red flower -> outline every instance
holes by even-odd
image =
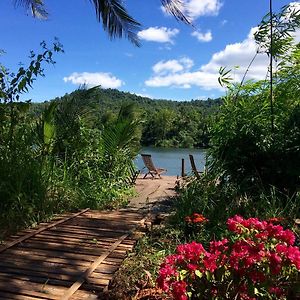
[[[287,293],[288,283],[300,269],[300,249],[293,245],[295,241],[295,234],[290,230],[285,230],[282,226],[274,224],[275,220],[267,222],[254,218],[245,219],[237,215],[227,221],[228,228],[235,234],[230,240],[210,241],[209,251],[205,250],[202,244],[194,242],[177,246],[176,254],[168,256],[161,266],[157,283],[165,291],[172,295],[175,300],[187,300],[189,295],[195,296],[205,288],[206,295],[223,298],[224,286],[228,286],[228,280],[235,279],[233,290],[240,300],[256,300],[253,290],[253,286],[259,291],[269,291],[268,296],[279,299]],[[195,213],[185,219],[193,223],[206,220],[205,216]]]
[[[196,224],[203,223],[208,221],[209,220],[202,215],[203,214],[194,213],[190,216],[186,216],[185,218],[185,222],[190,223],[188,224],[192,223]]]
[[[270,287],[269,291],[271,294],[275,294],[277,298],[278,297],[279,298],[284,295],[284,292],[282,288],[278,287]]]
[[[175,300],[188,300],[188,298],[186,294],[187,283],[186,282],[181,280],[182,281],[175,281],[172,285],[172,294]]]
[[[279,217],[272,217],[274,218],[270,218],[266,221],[273,223],[280,223],[285,220],[285,218]]]

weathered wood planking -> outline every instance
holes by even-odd
[[[62,300],[97,299],[97,293],[107,287],[114,273],[118,268],[127,254],[134,246],[136,241],[131,234],[144,220],[140,213],[129,211],[102,212],[87,210],[74,214],[66,214],[48,223],[44,223],[33,229],[24,230],[8,239],[0,248],[0,299],[37,300]]]

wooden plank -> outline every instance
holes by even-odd
[[[85,259],[87,257],[77,256],[67,257],[63,256],[59,257],[55,256],[56,255],[50,256],[51,251],[50,253],[48,250],[45,254],[43,251],[35,251],[29,250],[27,251],[14,249],[14,250],[11,254],[9,250],[9,253],[2,254],[1,257],[4,259],[10,260],[18,258],[18,259],[23,260],[43,261],[45,261],[64,264],[71,264],[75,266],[78,265],[89,266],[97,256],[90,256]],[[123,260],[120,258],[108,258],[104,263],[108,265],[117,265]]]
[[[123,229],[112,228],[100,227],[88,227],[77,225],[71,225],[65,224],[67,225],[61,225],[60,228],[68,229],[71,233],[73,230],[80,231],[84,231],[92,233],[97,233],[108,232],[124,234],[128,232],[129,229],[135,228],[132,226],[131,228]]]
[[[90,209],[85,209],[77,213],[73,214],[65,219],[60,220],[43,227],[33,232],[21,237],[18,239],[8,244],[4,245],[4,247],[0,248],[0,253],[28,239],[36,234],[46,230],[63,223],[84,213]]]
[[[71,230],[62,226],[59,227],[51,228],[50,231],[57,232],[63,232],[67,234],[70,233],[70,234],[75,230],[76,233],[79,234],[86,236],[89,236],[93,238],[100,237],[104,238],[108,237],[113,238],[120,236],[120,233],[116,233],[115,231],[109,230],[104,230],[98,229],[98,232],[95,232],[91,230],[78,230],[73,229]]]
[[[15,284],[13,284],[13,285],[9,282],[4,285],[1,285],[0,287],[0,291],[5,292],[13,292],[13,293],[18,295],[18,297],[21,295],[27,297],[35,297],[38,299],[55,300],[59,300],[60,296],[61,295],[52,295],[45,292],[38,292],[31,289],[29,290],[25,288]],[[15,299],[20,299],[18,298],[17,298]]]
[[[66,290],[66,287],[56,286],[52,286],[48,284],[36,283],[28,281],[24,281],[16,278],[12,278],[4,282],[0,282],[0,291],[11,292],[12,292],[26,296],[33,296],[38,298],[55,300],[60,298]]]
[[[85,210],[54,222],[40,225],[34,230],[26,230],[14,236],[18,238],[0,249],[0,299],[39,300],[46,300],[68,299],[69,292],[73,300],[78,299],[96,299],[95,291],[102,291],[106,287],[125,256],[127,251],[132,249],[137,240],[129,235],[144,220],[139,213],[111,212],[102,213]],[[2,297],[2,293],[10,294]],[[85,291],[78,290],[81,286]],[[47,286],[43,289],[45,282]]]
[[[47,244],[43,243],[39,243],[34,241],[29,241],[23,244],[22,244],[21,248],[34,249],[52,250],[56,252],[60,252],[64,254],[69,253],[98,256],[105,252],[105,249],[98,247],[90,247],[63,245],[64,246],[60,245],[62,244],[49,242]],[[114,251],[115,256],[117,257],[124,257],[126,254],[126,249],[124,250],[120,250],[118,249]]]
[[[50,263],[56,264],[55,265],[59,268],[67,268],[71,267],[75,268],[82,267],[88,268],[92,263],[93,262],[89,262],[80,260],[73,260],[75,259],[69,260],[57,258],[50,258],[43,256],[34,256],[34,258],[30,255],[23,255],[20,257],[11,256],[7,256],[1,255],[1,257],[5,263],[12,265],[12,263],[25,263],[25,262],[29,265],[33,264],[35,266],[39,266],[37,265],[42,264],[44,266],[51,266]],[[101,266],[101,270],[100,273],[108,274],[112,274],[113,273],[118,269],[118,265],[114,264],[110,264],[105,262],[103,262]],[[0,276],[1,274],[1,269],[0,271]],[[94,272],[98,272],[97,270]]]
[[[126,225],[124,226],[131,225],[135,225],[142,219],[141,217],[137,218],[126,218],[122,217],[118,218],[107,218],[109,217],[103,218],[90,218],[85,216],[83,217],[79,217],[74,220],[68,221],[69,225],[71,223],[85,223],[87,222],[91,224],[96,224],[101,226],[106,225],[117,225],[117,224],[122,225]]]
[[[116,238],[105,236],[106,237],[96,236],[82,236],[82,235],[75,232],[71,232],[65,233],[67,232],[49,230],[35,235],[31,238],[37,238],[39,237],[47,239],[48,237],[52,238],[56,238],[60,240],[68,239],[72,239],[80,241],[95,243],[95,239],[100,243],[105,242],[109,243],[118,239]],[[136,240],[132,238],[128,237],[124,242],[123,245],[134,246],[136,242]],[[15,238],[19,238],[21,236],[16,235]]]
[[[11,300],[38,300],[41,298],[32,297],[21,295],[14,294],[7,292],[1,292],[0,290],[0,299]]]
[[[64,259],[76,259],[90,262],[97,258],[98,256],[99,255],[93,253],[93,254],[86,255],[75,253],[65,253],[47,249],[49,248],[43,249],[30,249],[25,249],[19,248],[21,249],[17,249],[11,248],[13,249],[9,249],[9,254],[14,255],[22,255],[22,253],[26,253],[30,255],[40,255],[46,258],[47,260],[47,257],[54,257]],[[123,259],[121,258],[114,254],[114,255],[109,257],[108,261],[119,263]]]
[[[70,286],[70,283],[72,283],[79,277],[62,274],[56,274],[47,272],[47,270],[41,271],[36,271],[24,269],[20,269],[11,267],[2,267],[1,269],[1,273],[12,274],[23,275],[41,278],[42,282],[46,282],[50,280],[57,280],[57,285],[61,286],[59,285],[66,286],[64,285]],[[104,286],[108,284],[109,280],[108,279],[96,278],[89,278],[89,279],[88,283],[96,285]],[[82,274],[82,272],[78,272],[78,275]],[[68,284],[64,283],[64,281],[68,282]]]
[[[60,237],[55,237],[48,235],[46,236],[35,236],[31,238],[31,241],[42,242],[51,242],[56,243],[60,242],[66,245],[88,246],[100,248],[98,247],[107,248],[111,245],[111,242],[103,241],[104,240],[99,240],[95,238],[94,240],[82,240],[70,238]],[[123,249],[126,251],[131,251],[134,245],[130,245],[122,243],[119,247],[119,249]]]
[[[117,248],[120,243],[128,237],[129,233],[127,233],[120,237],[118,241],[117,241],[104,253],[93,263],[91,267],[87,269],[84,273],[70,288],[63,296],[60,300],[69,300],[72,296],[81,286],[86,280],[94,271],[105,259],[112,252]]]
[[[42,276],[38,275],[38,276],[30,274],[20,273],[22,274],[1,273],[0,276],[0,280],[7,281],[8,281],[12,279],[17,279],[22,280],[26,285],[29,281],[30,282],[38,283],[43,285],[46,284],[50,286],[67,288],[67,290],[74,281],[61,280],[52,278],[46,278]],[[97,282],[97,286],[89,284],[88,283],[83,286],[88,290],[99,290],[97,291],[103,290],[104,287],[107,286],[107,282]]]
[[[30,263],[22,261],[16,261],[12,263],[10,262],[2,261],[0,264],[0,269],[11,268],[31,271],[35,271],[43,273],[50,274],[67,275],[72,276],[76,278],[86,270],[90,266],[76,266],[76,269],[74,266],[57,264],[51,263],[45,263],[41,265],[37,265],[36,263]],[[96,270],[95,278],[107,279],[111,279],[112,275],[116,269],[112,266],[109,267],[105,266],[106,272],[102,272],[102,267],[101,270]],[[1,281],[0,284],[1,286]]]

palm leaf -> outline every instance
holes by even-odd
[[[48,13],[46,10],[43,0],[15,0],[15,6],[22,6],[26,8],[24,9],[29,9],[34,17],[41,19],[47,19],[48,17]]]
[[[184,9],[184,3],[180,0],[161,0],[162,5],[163,5],[167,12],[173,15],[176,19],[185,23],[186,24],[191,24],[191,22],[185,14],[183,13]]]
[[[120,38],[125,37],[137,46],[140,46],[140,43],[136,33],[140,27],[142,25],[130,16],[125,8],[121,3],[121,0],[90,0],[94,5],[96,11],[96,15],[99,22],[101,22],[105,32],[106,30],[111,38]]]

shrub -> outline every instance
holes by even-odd
[[[202,244],[194,242],[177,246],[176,254],[168,255],[161,266],[157,280],[159,287],[173,296],[175,300],[200,299],[290,299],[300,268],[300,249],[294,245],[296,237],[292,231],[276,224],[279,219],[274,218],[267,221],[261,221],[256,218],[245,219],[237,215],[228,219],[227,224],[230,233],[227,238],[217,241],[211,241],[207,251]]]

